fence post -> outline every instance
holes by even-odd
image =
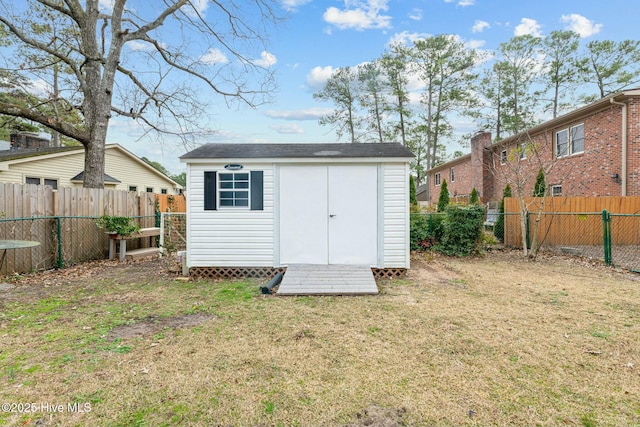
[[[56,219],[57,231],[58,254],[58,268],[61,269],[63,268],[63,251],[62,242],[61,217],[57,215]]]
[[[603,227],[603,234],[604,256],[604,260],[606,265],[612,265],[612,252],[611,229],[611,215],[606,209],[602,211]]]
[[[530,222],[529,224],[530,218],[530,213],[527,209],[525,216],[526,228],[525,233],[526,231],[526,241],[527,249],[531,249],[530,230]]]

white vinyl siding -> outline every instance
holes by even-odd
[[[187,193],[188,230],[187,243],[188,241],[187,258],[189,266],[210,267],[273,267],[274,260],[274,177],[272,164],[256,164],[246,165],[242,172],[263,171],[263,194],[264,210],[230,209],[204,210],[204,171],[212,171],[225,174],[224,164],[189,164],[187,170],[189,189]]]
[[[409,169],[407,164],[400,163],[396,164],[383,164],[383,204],[384,252],[383,257],[384,265],[378,266],[382,268],[409,268],[409,253],[408,248],[409,242],[408,229],[409,207]]]

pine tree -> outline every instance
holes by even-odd
[[[546,194],[546,187],[544,171],[542,168],[540,168],[537,176],[535,184],[533,193],[533,197],[544,197]]]
[[[511,188],[509,184],[507,184],[503,192],[503,197],[500,204],[498,218],[494,226],[494,233],[495,237],[501,241],[505,240],[504,239],[504,199],[507,197],[512,197],[512,192]]]
[[[479,196],[478,192],[474,186],[470,195],[469,202],[470,205],[475,205],[479,204]]]
[[[437,205],[437,211],[440,212],[444,212],[450,201],[449,197],[449,193],[447,185],[446,179],[443,179],[442,182],[441,186],[440,193]]]

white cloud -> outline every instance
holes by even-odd
[[[354,29],[360,31],[367,29],[377,28],[384,29],[391,27],[391,16],[387,15],[383,15],[380,13],[388,10],[388,0],[345,0],[345,9],[342,10],[332,6],[327,9],[323,15],[323,19],[328,23],[342,30],[347,29]]]
[[[99,0],[99,9],[100,11],[110,13],[113,9],[115,1],[116,0]]]
[[[225,54],[220,50],[216,48],[210,48],[207,53],[201,56],[199,60],[200,62],[211,65],[228,63],[230,61]]]
[[[292,124],[274,125],[270,126],[270,128],[276,131],[281,134],[303,134],[304,130],[298,125],[294,123],[290,123]]]
[[[290,12],[294,12],[295,11],[301,6],[310,2],[310,0],[282,0],[281,3],[282,7],[286,10]]]
[[[183,6],[181,9],[183,12],[190,16],[204,15],[209,5],[209,0],[190,0],[190,2]]]
[[[462,7],[471,6],[475,4],[475,0],[458,0],[457,3],[457,5]],[[456,1],[457,0],[444,0],[446,4],[447,3],[452,3]]]
[[[264,50],[261,54],[261,58],[256,60],[252,61],[255,65],[257,65],[261,67],[267,68],[273,65],[277,62],[277,60],[276,56]]]
[[[473,34],[474,33],[478,33],[482,32],[486,29],[490,29],[490,25],[488,22],[481,20],[476,20],[471,30]]]
[[[521,23],[515,27],[514,35],[517,36],[527,35],[531,35],[535,37],[541,37],[542,35],[540,31],[541,30],[541,26],[536,20],[528,18],[522,18]]]
[[[327,66],[325,67],[315,66],[309,73],[306,78],[307,85],[311,88],[317,88],[323,86],[326,82],[331,76],[335,70],[332,66]]]
[[[409,14],[409,19],[416,21],[421,21],[423,18],[423,12],[422,10],[418,8],[414,8]]]
[[[391,46],[399,44],[402,45],[408,45],[413,43],[418,40],[423,40],[432,36],[427,33],[410,33],[406,31],[400,32],[402,33],[397,33],[390,38],[388,45]]]
[[[581,15],[577,14],[572,14],[568,15],[562,15],[561,20],[562,22],[567,24],[565,29],[574,31],[579,34],[581,38],[585,38],[593,35],[599,33],[602,27],[602,24],[596,24],[592,21]]]
[[[293,120],[297,121],[306,120],[317,120],[321,117],[329,114],[334,110],[330,108],[326,108],[314,107],[315,108],[310,108],[298,110],[266,110],[265,115],[271,118],[286,120]]]
[[[482,40],[470,39],[466,44],[467,47],[471,49],[478,49],[483,47],[486,43],[486,41]]]
[[[28,92],[36,96],[44,98],[50,96],[53,92],[53,87],[49,83],[42,79],[38,79],[29,81],[29,85]]]

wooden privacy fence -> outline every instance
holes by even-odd
[[[616,215],[616,226],[621,230],[629,230],[629,232],[615,233],[613,245],[640,245],[640,230],[637,229],[638,217],[624,215],[640,215],[640,196],[629,196],[625,197],[565,197],[525,198],[524,202],[529,213],[529,238],[533,240],[534,222],[538,221],[538,232],[536,240],[550,246],[563,245],[603,245],[603,227],[602,210]],[[506,246],[522,247],[522,235],[521,231],[519,202],[518,198],[505,198],[504,241]],[[543,212],[539,217],[537,212]]]
[[[1,267],[0,274],[8,274],[14,272],[25,272],[81,262],[89,260],[106,258],[108,247],[108,238],[104,232],[95,225],[95,218],[105,215],[136,217],[140,227],[154,227],[159,218],[156,214],[156,205],[161,206],[163,200],[174,209],[185,206],[183,195],[160,195],[103,189],[92,189],[69,187],[61,187],[55,192],[47,186],[0,183],[0,240],[28,240],[40,242],[40,246],[30,249],[7,250],[6,263]],[[131,248],[148,246],[149,242],[141,240],[132,244]],[[174,198],[170,204],[168,198]]]
[[[186,199],[184,195],[177,195],[157,194],[156,198],[158,205],[157,207],[159,212],[164,213],[164,212],[185,213],[186,211]]]

